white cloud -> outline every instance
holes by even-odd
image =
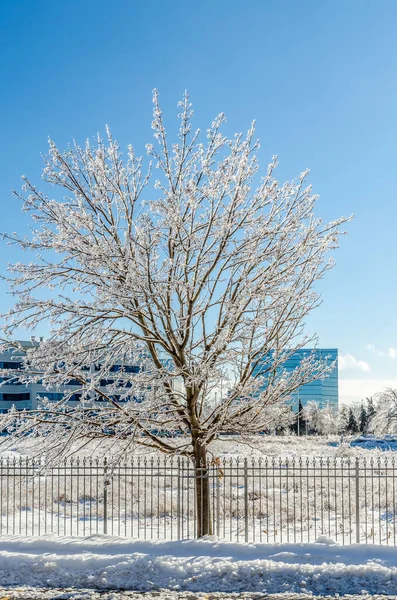
[[[364,400],[367,397],[371,396],[388,388],[392,388],[397,389],[397,380],[369,379],[339,379],[339,395],[340,403],[345,404],[349,404],[355,402]]]
[[[367,344],[366,348],[372,353],[379,356],[379,351],[371,344]],[[380,354],[383,355],[382,351]]]
[[[370,372],[370,366],[367,362],[360,360],[356,359],[352,354],[347,353],[345,354],[340,354],[338,358],[338,364],[339,370],[343,371],[350,369],[357,369],[366,372]]]
[[[379,357],[383,357],[387,355],[385,352],[376,348],[371,344],[367,344],[366,348],[372,353],[375,355]]]
[[[397,350],[394,348],[389,348],[388,351],[384,351],[374,347],[375,346],[371,344],[367,344],[366,348],[372,353],[379,357],[388,357],[392,359],[397,359]]]

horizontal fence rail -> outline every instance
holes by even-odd
[[[396,465],[393,459],[278,458],[240,459],[214,459],[207,469],[196,469],[188,459],[137,458],[115,464],[97,459],[68,460],[55,466],[47,466],[44,460],[20,459],[0,459],[0,534],[32,536],[53,533],[59,535],[89,535],[99,533],[148,539],[184,539],[197,537],[197,498],[196,481],[199,488],[208,483],[210,497],[209,516],[214,534],[228,540],[258,542],[312,542],[322,535],[330,537],[341,543],[376,543],[396,545]]]

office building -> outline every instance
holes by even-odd
[[[322,408],[328,404],[337,408],[338,406],[338,349],[315,349],[305,348],[294,351],[278,370],[280,373],[284,370],[289,373],[296,369],[301,363],[302,359],[314,352],[316,360],[325,359],[328,365],[333,365],[332,371],[326,376],[303,385],[291,395],[292,403],[294,410],[298,410],[299,402],[304,406],[309,401],[315,400]],[[260,364],[255,370],[254,375],[260,373]],[[271,356],[271,352],[266,355],[267,360]]]
[[[26,384],[21,382],[18,378],[18,371],[22,371],[22,362],[25,351],[33,347],[40,342],[33,340],[31,341],[20,341],[21,350],[10,348],[0,353],[0,369],[6,369],[15,372],[15,376],[9,374],[5,377],[0,377],[1,384],[0,389],[0,413],[4,414],[9,411],[13,405],[19,410],[29,410],[36,409],[41,398],[46,398],[52,402],[58,402],[63,399],[66,388],[71,395],[68,401],[70,406],[76,405],[81,399],[81,384],[75,380],[70,380],[67,385],[60,386],[56,389],[49,389],[43,386],[40,381]],[[137,373],[140,369],[139,365],[123,366],[123,371],[130,373]],[[109,379],[100,381],[100,389],[106,391],[108,386],[113,384],[114,380]],[[116,373],[120,370],[120,365],[115,364],[110,368],[110,373],[115,373],[115,379],[117,379]],[[113,394],[115,401],[121,401],[120,397]],[[126,397],[121,400],[126,402],[132,398]],[[133,396],[134,401],[142,400]]]

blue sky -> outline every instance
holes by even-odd
[[[318,213],[326,219],[354,213],[355,218],[336,256],[337,266],[321,283],[324,304],[309,318],[308,329],[318,333],[321,347],[338,347],[341,354],[340,393],[345,400],[370,395],[385,385],[397,385],[397,316],[395,305],[397,279],[395,242],[397,217],[396,189],[397,141],[397,2],[393,0],[331,0],[285,0],[278,2],[263,0],[139,1],[129,0],[69,0],[63,3],[46,0],[2,0],[0,8],[0,56],[2,135],[0,166],[1,231],[22,230],[26,222],[9,190],[19,187],[22,173],[39,182],[41,167],[40,152],[45,151],[49,135],[62,147],[75,137],[81,142],[109,124],[122,145],[131,142],[140,153],[151,138],[151,90],[157,86],[171,128],[178,98],[188,88],[195,107],[196,124],[204,129],[219,111],[227,113],[227,133],[246,130],[252,119],[257,119],[257,133],[261,140],[260,160],[264,170],[273,153],[280,156],[279,179],[290,179],[309,166],[314,190],[320,194]],[[12,304],[5,283],[0,284],[0,311]],[[13,260],[12,252],[3,246],[0,272],[5,270],[5,260]]]

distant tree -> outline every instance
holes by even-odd
[[[361,407],[359,419],[359,428],[360,432],[364,433],[367,431],[368,423],[368,415],[366,410],[363,404],[362,403]]]
[[[359,429],[359,425],[358,424],[352,408],[349,409],[349,414],[347,426],[347,431],[352,434],[358,433]]]
[[[271,427],[267,427],[264,431],[267,433],[275,433],[276,435],[283,434],[290,430],[296,420],[296,416],[290,403],[285,402],[275,404],[267,408],[267,419]]]
[[[366,397],[367,409],[366,407],[368,423],[372,420],[376,413],[376,410],[373,397],[368,397],[367,399]]]
[[[308,425],[305,419],[304,414],[304,407],[302,403],[301,399],[299,399],[298,406],[298,410],[295,414],[295,419],[293,423],[293,429],[297,434],[297,435],[301,436],[306,434],[308,430]]]
[[[292,407],[291,408],[292,417],[291,420],[289,427],[289,432],[292,434],[297,434],[297,415],[294,414]]]
[[[342,405],[339,411],[337,422],[337,427],[338,433],[343,434],[347,432],[348,431],[349,411],[348,407],[346,405]]]
[[[309,433],[322,433],[323,425],[323,415],[322,411],[318,402],[314,401],[308,401],[303,410],[303,416],[308,426]]]
[[[301,436],[307,431],[307,424],[304,418],[304,411],[301,399],[299,399],[298,407],[297,420],[297,433],[300,437]]]
[[[389,388],[383,392],[379,393],[375,396],[376,406],[376,411],[371,420],[371,429],[373,429],[374,433],[378,435],[389,434],[397,434],[397,390],[395,389]]]
[[[298,421],[299,417],[298,412],[295,412],[292,405],[290,406],[291,414],[291,418],[289,426],[289,432],[292,434],[296,434],[297,436],[298,430]]]
[[[332,434],[339,433],[338,428],[338,413],[336,409],[328,403],[322,410],[322,428],[321,433],[324,435],[328,435]]]

